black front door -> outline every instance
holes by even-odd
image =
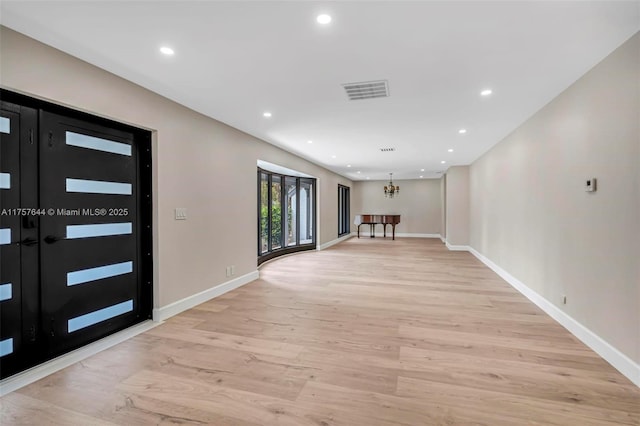
[[[131,324],[139,315],[137,216],[137,159],[133,134],[47,112],[40,112],[40,204],[49,212],[41,218],[41,254],[42,310],[45,334],[53,351],[59,352],[110,333]]]
[[[31,108],[3,101],[0,121],[0,211],[0,374],[4,377],[149,318],[151,313],[151,253],[150,142],[148,133],[97,118],[40,103]]]

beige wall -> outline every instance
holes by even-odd
[[[441,238],[446,240],[446,173],[440,179],[440,189],[441,211],[441,223],[440,227],[441,233]]]
[[[349,180],[228,126],[199,114],[125,80],[6,28],[0,28],[1,77],[2,87],[154,131],[155,207],[156,281],[154,307],[159,308],[227,281],[225,270],[227,265],[236,265],[236,277],[256,270],[257,231],[256,204],[257,193],[256,166],[258,158],[318,177],[320,202],[319,243],[325,243],[337,238],[337,183],[352,186]],[[187,207],[189,218],[185,221],[174,221],[175,207]]]
[[[394,184],[400,185],[400,194],[392,199],[385,198],[383,188],[389,181],[362,181],[354,182],[351,198],[352,224],[355,214],[401,214],[401,223],[396,228],[396,233],[411,234],[440,234],[441,214],[440,185],[439,179],[421,179],[419,180],[394,180]],[[361,232],[368,232],[368,226],[366,230],[361,227]],[[376,229],[382,233],[381,226]],[[352,226],[352,231],[356,231],[356,228]]]
[[[446,240],[448,244],[455,246],[467,246],[469,243],[470,225],[469,216],[470,191],[469,184],[469,166],[453,166],[448,169],[446,173],[445,203],[446,205]]]
[[[636,362],[640,362],[640,131],[640,101],[639,78],[640,35],[636,35],[614,52],[482,157],[471,166],[471,246]],[[584,192],[584,182],[593,176],[598,180],[597,193]],[[567,305],[562,304],[562,295],[567,295]]]

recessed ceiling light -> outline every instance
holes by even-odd
[[[263,115],[264,117],[268,118],[272,117],[272,113],[270,112],[264,112]]]
[[[370,177],[366,177],[367,180],[370,180]]]
[[[332,155],[331,158],[335,159],[336,157],[336,155]]]
[[[453,149],[448,149],[448,152],[452,152],[455,150]]]
[[[332,19],[330,15],[326,14],[320,14],[322,15],[318,15],[316,20],[317,20],[318,23],[325,25],[330,23]]]
[[[314,142],[312,140],[308,140],[307,142],[308,144],[312,144]]]
[[[465,129],[460,129],[459,132],[460,134],[464,134],[468,131]]]
[[[362,173],[360,172],[362,171],[357,171],[358,174]]]
[[[424,168],[419,171],[423,172],[425,171],[425,170]]]
[[[174,55],[175,52],[174,51],[172,48],[166,46],[162,46],[160,49],[160,52],[166,55]]]
[[[423,178],[423,175],[418,176],[421,178]]]
[[[492,90],[490,89],[484,89],[486,90],[482,90],[480,94],[483,96],[488,96],[492,94]]]
[[[443,160],[442,159],[441,164],[445,164],[447,162]]]
[[[350,164],[346,166],[349,168],[352,166]]]

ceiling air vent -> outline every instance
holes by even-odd
[[[374,81],[353,83],[343,84],[349,100],[354,100],[369,99],[389,96],[388,84],[386,80],[382,80],[378,81]]]
[[[383,152],[391,152],[395,151],[395,148],[390,147],[388,148],[380,148],[380,151]]]

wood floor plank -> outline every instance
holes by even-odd
[[[494,412],[491,418],[491,423],[485,422],[478,413],[463,406],[448,407],[429,400],[419,400],[378,393],[369,391],[361,391],[327,384],[310,382],[305,387],[297,400],[303,403],[311,403],[334,407],[343,410],[354,410],[361,413],[360,424],[369,424],[379,420],[390,422],[396,425],[469,425],[510,424],[511,418]]]
[[[435,328],[417,327],[406,325],[400,325],[399,330],[399,334],[403,337],[416,340],[426,340],[456,342],[466,342],[470,346],[478,344],[499,347],[508,347],[523,350],[523,351],[532,349],[533,344],[531,339],[511,336],[480,334],[460,331],[442,330]],[[557,354],[569,355],[578,357],[583,356],[596,356],[590,349],[583,345],[579,345],[574,341],[570,339],[564,339],[560,341],[550,341],[545,339],[540,341],[535,341],[535,347],[541,350]]]
[[[187,407],[214,413],[222,413],[237,420],[265,425],[289,425],[293,426],[318,425],[349,425],[358,424],[362,416],[350,414],[349,410],[344,411],[338,410],[333,407],[315,403],[301,404],[272,397],[236,390],[199,381],[165,375],[161,373],[148,371],[141,371],[120,384],[118,388],[140,395],[146,395],[162,401],[174,402]],[[381,425],[389,425],[394,423],[384,422],[377,422]]]
[[[635,414],[584,405],[578,408],[571,404],[545,399],[539,399],[502,392],[498,386],[492,390],[480,389],[403,377],[399,377],[397,395],[420,401],[434,401],[445,406],[456,407],[464,407],[478,414],[478,418],[491,419],[496,410],[511,418],[509,424],[533,424],[563,426],[574,425],[587,426],[624,425],[638,425],[639,417]]]
[[[3,397],[0,402],[0,424],[16,426],[23,425],[37,425],[84,426],[88,425],[105,426],[113,426],[117,424],[88,416],[80,413],[76,411],[62,408],[42,400],[34,398],[15,392]]]
[[[606,408],[615,407],[619,410],[635,414],[640,414],[639,394],[636,388],[629,386],[611,387],[608,382],[580,375],[580,370],[569,370],[535,364],[503,360],[492,360],[488,358],[456,354],[450,352],[401,347],[400,362],[404,371],[402,376],[421,378],[436,382],[465,385],[472,388],[485,389],[499,389],[517,395],[526,395],[536,398]]]
[[[148,334],[159,337],[196,342],[213,346],[224,347],[246,351],[278,355],[285,357],[295,358],[303,348],[299,346],[262,339],[253,338],[209,331],[210,332],[193,329],[187,329],[169,324],[164,324],[147,332]]]
[[[285,257],[263,265],[258,280],[174,316],[161,325],[10,394],[0,399],[1,424],[240,425],[390,426],[395,425],[526,425],[579,426],[640,425],[640,389],[628,380],[469,253],[448,251],[439,240],[414,238],[382,239],[352,239],[327,249]]]

